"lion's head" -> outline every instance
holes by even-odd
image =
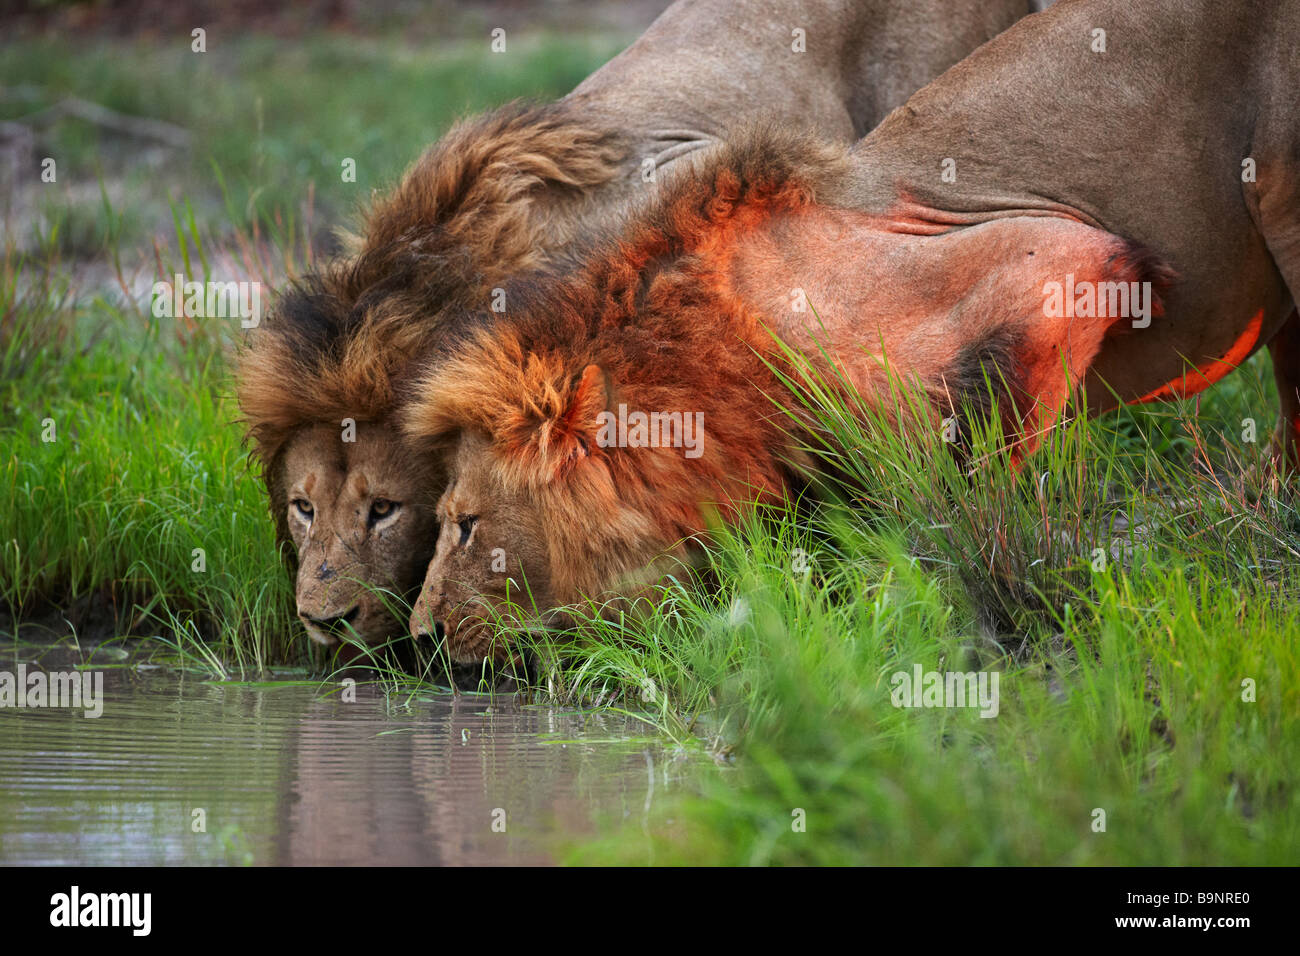
[[[665,264],[647,289],[623,264],[624,246],[572,278],[544,277],[511,285],[516,312],[497,321],[479,321],[420,380],[400,412],[413,445],[448,464],[448,485],[438,504],[439,540],[411,619],[412,634],[444,640],[451,661],[504,660],[511,647],[493,642],[497,621],[524,630],[568,624],[566,606],[590,602],[604,610],[627,610],[671,569],[698,559],[700,538],[713,511],[725,518],[757,501],[775,501],[787,492],[793,476],[785,416],[767,396],[781,393],[781,383],[756,350],[766,334],[726,296],[700,295],[695,281],[676,281],[677,266]]]
[[[541,483],[525,479],[519,483],[486,434],[471,430],[456,437],[450,465],[452,477],[436,508],[440,529],[437,545],[411,616],[411,633],[418,638],[435,638],[455,664],[473,664],[486,659],[503,662],[513,650],[509,642],[493,642],[500,622],[518,630],[545,629],[569,623],[564,608],[594,599],[606,610],[625,610],[670,568],[696,557],[695,542],[636,495],[621,503],[615,500],[614,475],[602,464],[588,463],[590,467]]]
[[[436,309],[426,308],[409,287],[371,285],[357,292],[357,266],[344,263],[330,267],[284,291],[240,358],[238,392],[255,459],[260,463],[281,552],[295,580],[297,612],[312,639],[331,646],[345,633],[375,646],[404,633],[399,619],[386,609],[384,590],[403,600],[418,586],[438,532],[433,509],[446,477],[439,459],[409,454],[392,422],[410,366],[417,358],[437,349],[440,325]]]
[[[411,620],[413,634],[444,638],[452,660],[500,659],[507,649],[491,645],[494,618],[522,628],[565,623],[565,606],[589,601],[602,608],[625,609],[672,568],[694,560],[711,512],[726,518],[757,501],[778,501],[798,479],[800,453],[790,449],[789,418],[772,400],[784,387],[764,357],[772,343],[753,310],[737,299],[718,266],[719,236],[749,231],[774,211],[800,209],[810,201],[812,178],[839,162],[835,152],[765,128],[701,161],[696,175],[679,177],[639,216],[597,234],[567,270],[522,278],[507,287],[508,314],[461,320],[454,344],[421,376],[400,413],[413,444],[437,449],[449,468],[448,486],[438,505],[441,535]]]
[[[332,293],[328,276],[288,291],[241,358],[239,397],[265,481],[279,546],[295,581],[296,611],[313,640],[332,646],[344,633],[376,646],[402,634],[400,622],[385,606],[384,590],[404,599],[418,586],[438,535],[434,507],[446,475],[439,460],[410,454],[391,422],[405,368],[422,345],[419,325],[400,312],[354,314]]]
[[[343,429],[324,424],[303,426],[286,444],[275,486],[284,492],[278,504],[296,555],[296,611],[312,639],[327,646],[336,643],[343,632],[353,632],[368,644],[378,644],[400,636],[404,628],[385,604],[384,591],[406,599],[421,580],[438,535],[433,496],[442,479],[436,462],[413,457],[392,430],[383,424],[357,423],[353,441],[344,441]]]

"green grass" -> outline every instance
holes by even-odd
[[[876,409],[851,411],[814,375],[794,375],[852,477],[851,492],[808,517],[795,507],[774,509],[718,534],[711,566],[720,588],[673,583],[650,615],[611,623],[590,612],[579,644],[543,648],[554,663],[547,690],[565,700],[623,700],[677,739],[701,738],[736,767],[700,778],[698,790],[661,803],[649,825],[613,823],[614,835],[574,851],[578,862],[784,864],[1279,864],[1293,862],[1300,843],[1300,807],[1295,770],[1300,753],[1300,622],[1295,614],[1300,525],[1290,491],[1261,486],[1263,448],[1239,440],[1243,417],[1269,421],[1268,362],[1259,358],[1203,402],[1121,412],[1095,421],[1070,416],[1022,471],[1010,469],[997,429],[978,430],[972,440],[973,475],[964,474],[935,431],[894,431]],[[1001,709],[990,719],[965,709],[895,707],[890,677],[918,665],[926,671],[998,672]],[[1114,533],[1121,515],[1142,526],[1130,536]],[[1208,451],[1218,468],[1211,469],[1187,448]]]
[[[834,383],[797,371],[790,380],[817,412],[851,486],[828,504],[766,511],[716,537],[709,585],[683,578],[638,615],[589,623],[541,652],[537,699],[634,711],[667,738],[718,755],[724,769],[699,773],[691,789],[658,800],[650,826],[611,821],[605,837],[572,851],[581,862],[1226,864],[1293,862],[1300,844],[1297,564],[1300,530],[1293,494],[1258,468],[1277,409],[1264,354],[1198,401],[1130,409],[1090,422],[1072,414],[1021,472],[1009,468],[996,430],[969,427],[975,475],[965,475],[934,432],[896,433],[871,413],[844,407]],[[161,320],[119,287],[156,271],[276,278],[310,254],[302,211],[312,191],[326,221],[396,173],[459,112],[520,94],[561,92],[600,60],[591,44],[540,43],[497,76],[470,76],[464,61],[323,37],[282,50],[254,41],[223,52],[198,70],[176,50],[5,48],[0,76],[190,127],[200,143],[157,227],[127,176],[123,203],[94,190],[79,214],[50,213],[31,236],[7,237],[0,306],[0,604],[22,619],[96,596],[117,610],[125,633],[161,636],[213,672],[254,679],[269,664],[320,664],[295,626],[260,483],[248,472],[229,388],[226,354],[237,333],[228,323]],[[893,707],[891,677],[918,664],[927,670],[998,671],[1000,713]],[[70,180],[109,181],[86,130],[58,131]],[[337,156],[369,155],[350,191],[336,181]],[[101,274],[87,281],[76,255],[90,255]],[[158,253],[132,245],[143,234],[159,238]],[[1242,420],[1256,422],[1257,443],[1242,441]],[[1093,832],[1096,809],[1106,811],[1106,832]],[[206,570],[193,571],[194,548],[204,549]],[[151,70],[129,68],[135,55],[150,57]],[[414,84],[420,96],[388,95]],[[41,441],[49,418],[57,440]]]
[[[1276,864],[1293,862],[1300,838],[1295,766],[1300,755],[1295,551],[1299,540],[1292,504],[1267,495],[1253,502],[1220,493],[1214,480],[1166,460],[1159,462],[1160,486],[1142,487],[1132,469],[1109,475],[1126,487],[1122,509],[1142,508],[1155,522],[1128,556],[1094,571],[1091,544],[1058,543],[1045,529],[1104,526],[1116,495],[1073,495],[1069,486],[1115,465],[1122,435],[1115,419],[1068,424],[1019,476],[997,461],[962,479],[937,441],[920,439],[912,457],[898,456],[884,427],[864,446],[863,482],[872,501],[826,508],[809,535],[794,512],[778,511],[722,537],[715,560],[723,586],[715,595],[673,587],[667,606],[640,631],[639,656],[626,653],[601,675],[602,690],[621,677],[630,696],[647,671],[678,713],[698,714],[739,759],[733,772],[702,778],[698,792],[661,804],[650,826],[638,823],[574,854],[582,862],[969,864]],[[891,676],[920,665],[927,671],[997,671],[1001,706],[994,719],[959,709],[903,709],[891,703]],[[611,627],[592,621],[593,657],[610,660]],[[1218,398],[1227,408],[1245,400],[1237,385]],[[1158,463],[1130,447],[1130,467]],[[807,553],[808,571],[796,572],[795,546]],[[887,473],[873,488],[866,470],[882,465]],[[1105,832],[1092,831],[1097,809],[1105,812]],[[1243,700],[1244,680],[1254,681],[1254,701]],[[828,425],[843,420],[821,409]]]
[[[232,402],[226,393],[220,330],[200,330],[190,336],[137,308],[103,299],[51,306],[49,294],[23,295],[16,280],[0,291],[4,319],[6,373],[0,385],[4,457],[0,464],[0,495],[5,515],[0,525],[0,600],[20,618],[51,603],[64,608],[89,595],[102,595],[119,611],[119,624],[133,633],[171,632],[176,639],[200,639],[238,666],[256,667],[294,655],[297,643],[287,611],[288,584],[278,567],[263,494],[248,471]]]

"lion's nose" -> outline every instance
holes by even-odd
[[[299,610],[299,616],[306,622],[324,631],[329,632],[343,629],[347,625],[352,623],[357,617],[359,610],[359,606],[355,606],[350,610],[343,614],[327,618],[316,618]]]
[[[431,638],[437,642],[443,642],[445,635],[445,629],[444,624],[440,621],[434,621],[432,624],[433,631],[431,635],[427,629],[421,629],[416,635],[417,638]]]

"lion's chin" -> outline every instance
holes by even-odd
[[[487,659],[497,656],[493,654],[493,641],[486,625],[472,623],[467,625],[462,625],[455,636],[447,640],[446,644],[448,659],[455,665],[476,665]]]
[[[496,629],[488,622],[471,618],[466,618],[452,625],[443,641],[448,661],[454,665],[467,665],[480,666],[485,660],[497,664],[509,659],[509,642],[501,635],[495,633]]]
[[[392,628],[388,630],[367,627],[363,624],[361,629],[353,630],[342,636],[337,632],[322,629],[303,620],[303,625],[312,642],[326,648],[336,648],[343,644],[364,648],[374,648],[381,647],[405,636],[405,631],[399,628]]]
[[[309,624],[304,624],[305,629],[310,639],[315,643],[324,647],[335,647],[339,642],[337,637],[314,626]]]

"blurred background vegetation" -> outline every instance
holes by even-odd
[[[22,248],[32,248],[56,229],[62,250],[77,257],[95,256],[112,240],[146,243],[171,227],[170,203],[185,199],[203,219],[222,220],[233,227],[305,225],[328,250],[330,227],[391,180],[456,118],[517,97],[549,98],[562,95],[636,36],[668,4],[636,0],[630,3],[490,2],[484,4],[307,2],[276,7],[250,2],[222,4],[144,2],[28,3],[5,12],[0,62],[0,197],[8,236]],[[58,182],[49,185],[33,174],[45,156],[57,159]],[[488,55],[491,30],[506,30],[506,52]],[[356,161],[356,182],[343,182],[340,168],[345,157]],[[203,28],[206,53],[193,53],[191,32]]]

